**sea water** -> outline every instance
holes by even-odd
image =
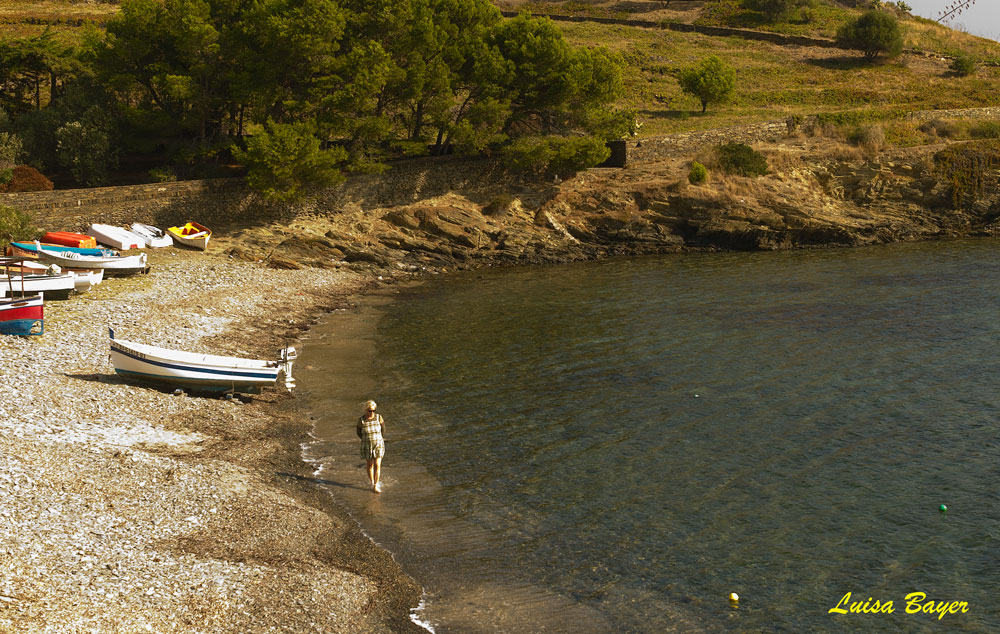
[[[444,632],[875,632],[1000,631],[1000,388],[1000,243],[989,239],[843,250],[681,255],[460,273],[370,298],[354,309],[331,315],[306,340],[298,372],[300,393],[316,420],[316,439],[305,451],[320,481],[427,591],[420,618]],[[383,494],[369,491],[354,426],[366,398],[376,399],[387,426]]]

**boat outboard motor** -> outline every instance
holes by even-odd
[[[279,370],[284,376],[284,381],[286,389],[291,390],[295,387],[295,381],[292,375],[292,366],[294,361],[297,357],[297,353],[294,347],[290,346],[284,348],[279,350]]]

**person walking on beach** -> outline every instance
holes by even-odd
[[[380,415],[376,413],[376,403],[370,400],[365,403],[365,411],[359,419],[356,428],[357,435],[361,440],[361,457],[366,461],[368,477],[373,489],[377,493],[381,493],[380,474],[380,464],[385,452],[384,437],[384,421]]]

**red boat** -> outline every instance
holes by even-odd
[[[41,241],[45,243],[81,248],[96,248],[97,244],[95,238],[87,235],[76,233],[59,231],[57,232],[49,232],[44,235]]]
[[[43,335],[43,307],[42,296],[37,295],[21,298],[12,298],[0,299],[0,334],[23,335]]]

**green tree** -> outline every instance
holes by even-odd
[[[682,70],[679,76],[679,82],[682,90],[698,98],[702,106],[702,113],[706,113],[708,103],[723,103],[729,98],[735,87],[735,70],[713,55],[702,61],[700,65]]]
[[[277,201],[296,201],[305,197],[310,187],[336,185],[344,179],[337,165],[346,158],[346,152],[339,148],[323,150],[316,136],[315,124],[305,123],[284,124],[269,122],[264,130],[248,139],[246,150],[235,149],[234,154],[236,159],[248,167],[248,184],[269,199]]]
[[[31,217],[27,214],[5,205],[0,205],[0,243],[5,244],[13,241],[32,240],[39,236],[41,232],[32,224]]]
[[[65,83],[83,71],[74,49],[59,42],[53,30],[47,28],[40,35],[14,40],[0,40],[0,105],[13,116],[40,109],[45,105],[56,99]]]
[[[23,149],[23,145],[21,139],[14,134],[7,132],[0,132],[0,184],[5,184],[10,182],[13,174],[13,169],[18,163],[21,157]]]
[[[105,110],[95,106],[89,109],[77,120],[66,122],[55,130],[57,160],[60,167],[68,171],[78,184],[88,187],[102,186],[107,184],[111,170],[118,166],[118,154],[114,140],[113,123]]]
[[[346,22],[342,11],[330,0],[258,0],[250,3],[230,0],[127,0],[106,25],[107,37],[93,44],[93,58],[102,78],[142,112],[160,111],[161,133],[188,136],[203,146],[241,130],[247,114],[253,120],[292,120],[310,115],[318,98],[329,89],[329,72]]]
[[[838,31],[836,39],[838,44],[843,47],[861,51],[866,59],[871,60],[883,53],[890,58],[896,57],[901,53],[903,46],[902,34],[897,18],[878,10],[868,10],[854,21],[844,24]]]

